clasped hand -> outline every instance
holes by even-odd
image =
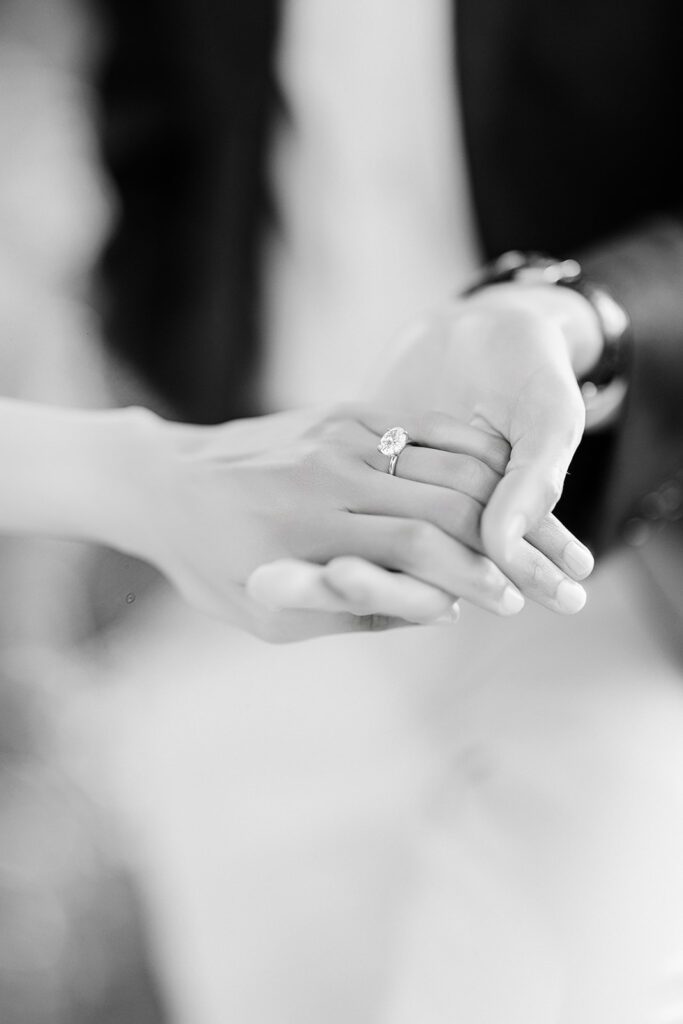
[[[461,597],[499,615],[519,612],[526,596],[558,611],[575,611],[583,602],[583,592],[575,580],[589,573],[592,562],[584,548],[584,571],[578,571],[569,555],[578,543],[553,515],[545,516],[498,566],[485,554],[481,531],[482,515],[510,463],[507,440],[444,414],[381,409],[374,406],[342,406],[320,412],[282,414],[206,428],[164,424],[155,443],[153,484],[162,512],[145,557],[157,564],[192,604],[271,640],[291,640],[321,634],[453,618],[453,603]],[[387,474],[387,458],[376,449],[379,437],[394,424],[405,427],[413,443],[401,453],[395,477]]]
[[[393,423],[412,426],[412,438],[425,448],[404,451],[399,472],[419,488],[408,487],[391,478],[384,482],[382,516],[403,516],[410,524],[400,533],[385,521],[383,542],[361,552],[366,560],[344,558],[283,561],[260,568],[248,581],[251,595],[284,608],[308,608],[366,615],[379,612],[414,621],[426,621],[457,595],[498,613],[513,613],[522,607],[521,594],[559,612],[574,613],[584,606],[585,592],[576,582],[588,576],[594,563],[590,554],[551,514],[585,425],[585,415],[576,377],[596,360],[601,342],[594,315],[582,298],[566,289],[504,286],[491,287],[474,298],[416,321],[394,347],[399,351],[375,396],[377,404],[400,401],[405,409],[438,409],[455,417],[393,415]],[[391,424],[391,416],[360,412],[360,420],[377,436]],[[451,557],[434,572],[437,537]],[[455,551],[460,561],[457,574],[445,569]],[[387,558],[386,544],[398,544]]]

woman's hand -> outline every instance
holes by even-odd
[[[482,511],[509,457],[505,441],[444,416],[416,416],[352,408],[264,417],[211,428],[169,423],[142,409],[96,410],[61,409],[4,399],[0,403],[0,460],[6,485],[0,509],[0,532],[60,537],[105,544],[152,562],[198,607],[239,623],[246,630],[275,639],[293,639],[343,631],[384,628],[406,619],[423,622],[451,615],[454,598],[463,596],[495,612],[512,614],[523,604],[519,589],[554,608],[577,572],[568,559],[574,541],[561,525],[549,519],[515,554],[507,577],[482,555],[479,525]],[[295,559],[295,587],[304,610],[266,608],[244,584],[260,565]],[[388,476],[386,459],[375,447],[381,434],[391,425],[404,425],[414,441],[399,457],[396,476]]]
[[[371,617],[367,623],[347,614],[350,602],[343,581],[359,559],[372,565],[374,585],[382,590],[380,606],[356,601],[353,609],[363,617],[379,613],[427,622],[448,614],[456,598],[463,597],[495,613],[510,614],[520,610],[524,601],[517,586],[481,553],[480,518],[509,458],[506,442],[442,415],[417,417],[353,407],[342,407],[323,413],[287,414],[215,427],[189,427],[156,421],[153,467],[146,484],[149,499],[154,502],[154,526],[138,554],[156,564],[196,607],[236,620],[254,632],[279,639],[385,624]],[[558,523],[549,519],[520,548],[511,564],[512,576],[526,594],[558,610],[573,611],[583,602],[583,590],[569,578],[577,575],[565,558],[574,538]],[[285,559],[329,567],[323,581],[327,595],[320,622],[302,613],[267,612],[244,586],[258,567]],[[400,454],[396,477],[386,473],[387,459],[376,450],[380,435],[394,424],[404,426],[415,443]]]

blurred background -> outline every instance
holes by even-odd
[[[98,608],[111,619],[128,606],[117,594],[98,600],[99,554],[80,545],[45,541],[0,540],[0,577],[4,586],[0,612],[0,1020],[5,1024],[123,1024],[166,1020],[141,908],[133,860],[108,801],[99,797],[93,752],[94,727],[69,736],[63,727],[86,691],[91,698],[99,684],[90,672],[79,674],[73,652],[101,629]],[[2,395],[67,405],[102,405],[114,401],[104,367],[96,319],[90,304],[90,271],[113,211],[98,169],[90,80],[101,37],[91,11],[65,0],[4,0],[0,5],[0,376]],[[114,584],[116,590],[126,572],[124,561]],[[90,736],[80,748],[77,736]]]

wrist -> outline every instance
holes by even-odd
[[[147,501],[149,472],[152,466],[157,417],[143,409],[91,410],[65,409],[4,399],[0,407],[0,462],[5,480],[0,526],[3,532],[49,536],[100,543],[143,556],[151,502]]]
[[[492,306],[523,311],[531,315],[543,317],[559,329],[566,344],[566,353],[575,376],[579,379],[589,373],[598,362],[602,351],[603,341],[599,321],[590,303],[580,294],[567,288],[559,288],[550,284],[532,284],[513,282],[502,282],[489,285],[471,294],[465,301],[469,304],[483,301]]]
[[[91,524],[89,539],[154,563],[155,540],[158,529],[162,499],[159,470],[166,447],[166,436],[174,426],[141,406],[93,413],[90,441],[81,450],[83,462],[79,472],[88,474],[89,482],[83,489],[83,505],[78,511],[84,528]]]

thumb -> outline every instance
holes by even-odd
[[[383,614],[353,614],[348,608],[348,602],[327,585],[324,567],[298,559],[281,559],[258,567],[247,580],[246,595],[253,603],[252,608],[260,622],[260,635],[271,642],[294,641],[332,634],[370,631],[374,632],[414,625],[399,616]]]
[[[529,416],[523,429],[512,443],[509,462],[504,475],[498,484],[482,516],[482,539],[486,553],[498,564],[507,562],[521,540],[551,512],[560,498],[568,469],[582,436],[585,420],[585,410],[577,387],[576,396],[568,395],[565,400],[544,403]]]

